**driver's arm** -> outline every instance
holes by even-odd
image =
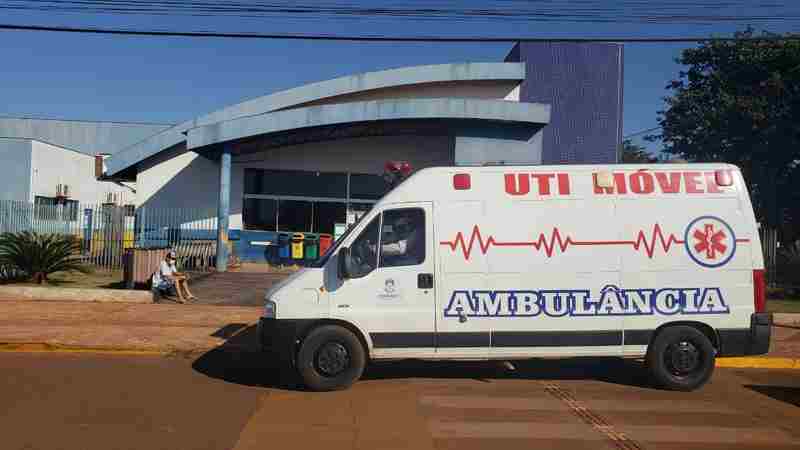
[[[390,256],[395,256],[403,254],[405,250],[405,240],[401,240],[403,241],[398,241],[381,245],[381,251],[383,255]]]

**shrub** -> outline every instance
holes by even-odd
[[[24,275],[25,279],[33,279],[39,284],[47,280],[48,275],[56,272],[75,271],[88,274],[89,268],[83,265],[78,257],[80,250],[80,242],[71,235],[41,234],[27,231],[18,233],[3,233],[0,237],[0,266],[1,266]]]

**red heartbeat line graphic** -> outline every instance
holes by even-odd
[[[637,251],[642,247],[651,260],[659,243],[664,253],[668,253],[673,244],[684,244],[683,240],[678,239],[673,233],[666,238],[659,224],[655,224],[649,239],[644,231],[640,230],[635,240],[621,241],[576,241],[570,236],[562,237],[561,232],[555,226],[549,238],[544,233],[540,233],[538,239],[534,241],[510,242],[500,242],[490,235],[484,239],[478,226],[474,226],[468,242],[466,241],[462,232],[458,232],[453,241],[442,241],[439,245],[447,245],[454,251],[460,247],[465,259],[469,260],[476,243],[482,254],[486,254],[490,247],[532,247],[538,251],[544,250],[547,257],[552,257],[557,247],[563,254],[569,246],[631,245]],[[737,242],[748,242],[750,239],[736,239]]]

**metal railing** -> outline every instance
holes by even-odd
[[[765,269],[767,281],[770,286],[774,286],[777,282],[778,262],[778,229],[761,227],[760,226],[759,230]]]
[[[170,248],[177,251],[180,265],[189,270],[207,270],[212,267],[216,249],[216,210],[184,208],[136,208],[131,205],[122,206],[113,204],[80,204],[75,201],[57,205],[45,205],[19,201],[0,200],[0,233],[30,231],[74,236],[79,240],[81,256],[86,263],[97,268],[110,270],[122,268],[126,251],[133,248]]]

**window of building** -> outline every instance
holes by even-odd
[[[269,170],[259,169],[245,169],[245,194],[254,194],[298,197],[345,198],[347,191],[347,173],[334,173],[303,171]]]
[[[387,192],[387,186],[382,176],[367,174],[351,174],[350,179],[350,197],[356,199],[365,199],[378,200]]]
[[[335,225],[337,223],[346,223],[346,206],[344,203],[336,202],[314,202],[314,218],[313,222],[315,231],[323,233],[332,234],[334,233]]]
[[[36,196],[34,201],[35,217],[38,220],[56,220],[77,221],[78,217],[79,202],[75,200],[60,200],[52,197]]]
[[[243,219],[245,228],[253,230],[272,231],[277,231],[277,225],[278,199],[245,198],[243,208]]]
[[[308,201],[288,200],[278,200],[278,229],[282,231],[312,232],[313,228],[312,220],[313,216],[313,202]]]
[[[302,171],[267,170],[261,169],[245,169],[243,215],[244,229],[271,231],[308,232],[335,234],[335,224],[352,223],[365,211],[369,210],[374,202],[382,196],[386,188],[382,177],[377,175]]]

